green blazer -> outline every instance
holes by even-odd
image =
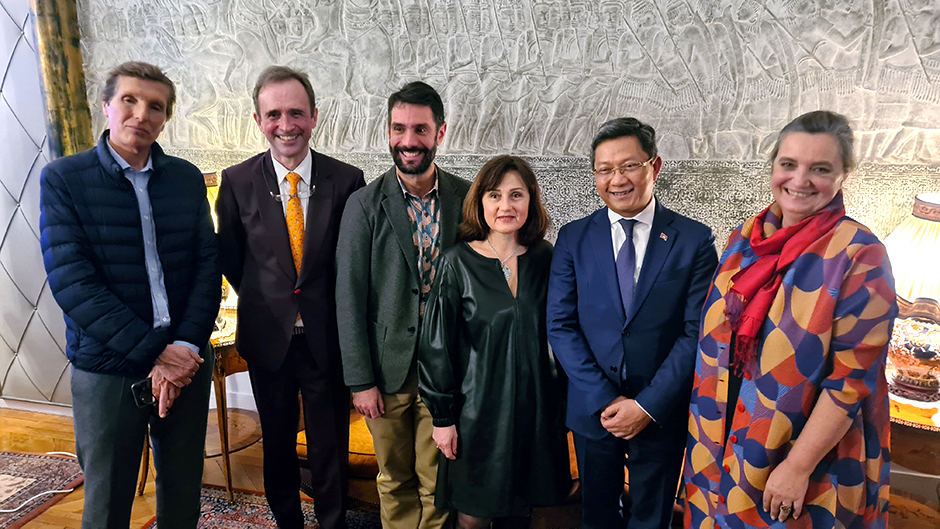
[[[376,387],[383,393],[394,393],[401,389],[414,360],[419,334],[419,296],[420,280],[417,267],[418,253],[413,241],[415,229],[408,216],[406,202],[394,167],[378,179],[353,193],[348,199],[341,222],[336,255],[336,300],[337,320],[345,383],[354,393]],[[441,227],[440,242],[443,250],[455,243],[458,226],[462,218],[462,204],[471,184],[437,167]]]

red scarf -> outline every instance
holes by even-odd
[[[846,214],[840,192],[824,209],[794,225],[779,229],[765,239],[764,234],[765,219],[770,212],[772,216],[779,213],[779,206],[772,204],[753,219],[750,236],[750,246],[758,259],[735,274],[731,280],[731,287],[724,297],[726,305],[725,313],[731,325],[734,338],[734,357],[732,361],[732,371],[740,377],[754,364],[759,333],[788,268],[815,241],[822,235],[830,231]]]

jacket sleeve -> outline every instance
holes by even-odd
[[[370,219],[361,200],[361,193],[354,193],[347,202],[341,221],[336,254],[336,308],[345,384],[354,392],[364,391],[376,386],[375,375],[368,333],[368,299],[371,286],[372,230]]]
[[[193,344],[200,348],[205,346],[209,341],[219,309],[221,298],[221,272],[219,266],[219,254],[218,243],[214,230],[207,198],[203,198],[200,202],[193,231],[193,257],[194,255],[192,285],[184,311],[175,327],[176,333],[173,340],[182,340]],[[202,196],[205,197],[204,185],[198,186],[202,191]]]
[[[820,398],[827,397],[854,421],[864,399],[876,391],[879,381],[883,381],[888,346],[893,330],[893,322],[898,313],[897,297],[895,292],[894,281],[884,246],[879,243],[866,245],[852,257],[851,265],[845,274],[835,307],[829,353],[832,372],[822,381]]]
[[[619,389],[607,378],[599,365],[582,330],[578,308],[578,280],[568,240],[569,231],[563,227],[558,236],[552,259],[547,298],[547,326],[549,342],[553,350],[569,379],[569,384],[586,397],[586,406],[590,409],[600,411],[620,395]]]
[[[458,318],[461,311],[460,307],[461,293],[453,266],[442,257],[439,279],[434,284],[427,304],[419,342],[417,361],[418,382],[421,397],[427,406],[432,417],[434,426],[441,427],[455,425],[459,411],[456,396],[459,391],[459,382],[456,377],[453,366],[459,361],[460,351],[457,338],[459,326]]]
[[[688,396],[691,391],[698,339],[698,333],[705,299],[718,263],[718,259],[713,232],[709,230],[706,236],[700,237],[691,270],[689,283],[682,314],[684,322],[682,330],[665,359],[656,372],[649,385],[638,394],[635,401],[661,426],[666,417],[679,406],[688,407]]]
[[[84,333],[130,361],[149,368],[170,341],[166,329],[154,329],[152,323],[142,320],[108,288],[97,269],[93,253],[66,178],[48,166],[41,172],[40,193],[40,240],[45,268],[51,292],[67,318]]]
[[[223,171],[218,195],[216,201],[216,211],[218,223],[219,262],[221,266],[221,270],[237,294],[239,290],[243,272],[247,235],[244,227],[240,220],[238,203],[227,171]]]

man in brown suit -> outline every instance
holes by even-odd
[[[224,171],[216,206],[223,273],[238,294],[238,327],[236,347],[247,363],[262,426],[265,494],[281,529],[302,529],[304,525],[299,496],[300,472],[296,450],[296,434],[299,417],[298,392],[302,395],[310,471],[315,477],[313,484],[317,518],[323,529],[345,528],[345,501],[348,483],[349,394],[343,383],[335,314],[335,253],[341,215],[350,193],[365,185],[362,170],[311,150],[308,143],[317,121],[315,95],[306,74],[281,66],[271,66],[261,74],[254,89],[255,120],[271,149]]]

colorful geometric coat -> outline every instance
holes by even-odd
[[[820,236],[787,270],[761,331],[758,360],[744,376],[736,402],[727,402],[732,331],[725,315],[724,297],[736,272],[757,260],[748,242],[755,219],[749,219],[732,234],[723,254],[703,311],[690,412],[689,437],[684,473],[687,495],[684,526],[697,528],[794,527],[883,528],[887,527],[889,474],[889,404],[884,370],[888,344],[897,310],[893,278],[883,244],[864,226],[845,216],[831,231]],[[852,422],[847,434],[819,463],[810,478],[803,514],[799,518],[775,523],[763,509],[762,494],[769,474],[787,455],[819,399],[828,399],[845,411]],[[774,203],[763,227],[765,238],[780,228],[780,209]],[[725,441],[726,421],[730,416],[733,422]],[[842,206],[841,194],[828,207]]]

